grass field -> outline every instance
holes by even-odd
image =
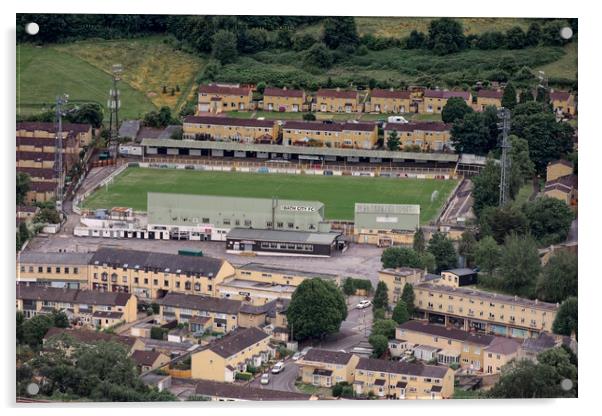
[[[565,55],[557,61],[547,64],[535,69],[544,71],[548,77],[557,78],[563,78],[575,80],[577,75],[578,61],[578,44],[575,42],[571,42],[564,47]]]
[[[100,69],[78,58],[51,47],[37,47],[30,45],[17,45],[17,92],[16,97],[17,115],[26,115],[48,110],[58,95],[67,93],[71,102],[97,102],[105,106],[111,84],[111,77]],[[133,118],[155,108],[144,94],[125,83],[120,84],[122,107],[121,118]]]
[[[255,197],[303,200],[317,200],[326,204],[325,214],[328,219],[352,220],[355,202],[414,204],[421,204],[421,223],[427,223],[435,216],[455,185],[456,181],[397,179],[361,177],[340,177],[262,174],[217,172],[204,172],[185,170],[161,170],[141,168],[129,168],[107,188],[100,189],[84,202],[84,208],[109,208],[117,206],[125,206],[144,211],[147,209],[147,192],[155,192],[201,194],[225,196]],[[435,199],[431,203],[431,196],[434,191],[438,191]]]

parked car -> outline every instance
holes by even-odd
[[[295,361],[299,360],[303,356],[302,352],[299,351],[297,352],[292,356],[292,360]]]
[[[273,374],[277,374],[283,371],[284,367],[284,362],[280,361],[274,365],[274,366],[271,371]]]
[[[269,384],[270,378],[268,373],[263,373],[260,380],[260,384],[265,385]]]
[[[365,300],[360,301],[357,306],[357,309],[362,309],[370,307],[372,304],[370,300],[365,299]]]

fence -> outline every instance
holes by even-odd
[[[73,201],[72,208],[73,212],[80,215],[82,211],[80,205],[89,196],[95,191],[100,188],[108,184],[113,181],[115,177],[119,175],[129,167],[130,163],[123,163],[114,171],[108,176],[100,182],[88,190],[78,197],[76,196]]]

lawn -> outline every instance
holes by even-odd
[[[17,45],[17,92],[16,97],[17,115],[26,115],[50,109],[50,105],[55,101],[57,95],[65,93],[69,95],[69,99],[72,103],[83,102],[97,102],[105,107],[111,85],[111,77],[106,73],[81,59],[60,51],[51,46],[37,47],[27,44]],[[156,108],[146,96],[122,81],[120,85],[122,106],[120,114],[121,118],[132,118]]]
[[[353,220],[355,202],[414,204],[421,204],[421,223],[427,223],[436,215],[457,182],[449,180],[428,180],[358,177],[348,177],[261,174],[251,173],[208,172],[184,170],[164,170],[141,168],[129,168],[122,174],[107,188],[100,189],[84,202],[84,208],[109,208],[117,206],[125,206],[143,211],[147,209],[147,192],[158,192],[270,198],[276,196],[282,199],[309,200],[318,200],[325,204],[325,214],[328,219]],[[430,201],[434,191],[438,191],[436,197]]]
[[[577,42],[571,42],[564,47],[565,55],[557,61],[547,64],[535,69],[544,71],[549,78],[563,78],[573,80],[575,80],[577,75],[578,61],[578,46]]]

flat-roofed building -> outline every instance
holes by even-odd
[[[33,286],[17,285],[17,309],[23,312],[26,318],[30,318],[39,314],[48,314],[55,310],[65,312],[70,321],[85,326],[97,328],[105,328],[121,323],[128,323],[137,320],[137,300],[135,296],[125,293],[86,291],[60,288]]]
[[[354,371],[359,360],[358,356],[353,354],[339,351],[333,351],[316,348],[311,348],[297,363],[300,369],[301,378],[303,383],[324,387],[331,387],[338,383],[343,382],[352,383],[354,378]]]
[[[380,247],[403,244],[411,244],[415,230],[420,226],[420,206],[407,204],[389,204],[355,203],[354,226],[354,237],[356,242],[376,245]]]
[[[411,122],[407,123],[386,123],[384,127],[384,132],[385,146],[388,146],[389,137],[393,131],[397,134],[401,148],[410,147],[416,147],[421,150],[444,151],[452,149],[451,136],[451,124],[440,122]]]
[[[147,300],[160,298],[168,292],[173,292],[211,296],[216,296],[218,284],[228,277],[234,276],[235,272],[233,266],[225,260],[208,257],[201,257],[133,250],[104,247],[100,247],[94,254],[90,261],[90,265],[88,273],[89,287],[95,290],[112,291],[120,291],[135,294],[138,298]]]
[[[453,325],[463,329],[492,334],[517,338],[525,338],[536,335],[543,331],[550,331],[558,309],[560,305],[540,301],[465,288],[461,287],[457,288],[446,285],[423,282],[414,286],[415,306],[424,318],[432,322],[447,325]]]
[[[472,103],[472,96],[470,92],[466,91],[454,91],[432,90],[425,90],[423,96],[422,108],[418,109],[420,113],[441,113],[448,100],[451,98],[460,98],[464,100],[469,107]]]
[[[288,145],[318,147],[340,148],[359,149],[374,149],[378,140],[378,127],[375,123],[361,122],[329,123],[317,121],[286,121],[283,126],[283,144]]]
[[[93,253],[65,252],[38,252],[27,250],[20,253],[17,259],[17,282],[27,284],[69,288],[72,289],[88,289],[88,265]]]
[[[226,248],[227,252],[235,254],[247,253],[255,253],[259,255],[266,255],[307,256],[330,257],[334,251],[338,250],[340,245],[345,243],[340,242],[341,233],[337,232],[322,232],[294,231],[242,228],[234,228],[226,235]]]
[[[324,204],[318,201],[301,201],[278,199],[179,194],[152,193],[148,192],[148,226],[149,238],[224,241],[228,233],[234,228],[287,230],[316,232],[320,230],[330,230],[324,219]]]
[[[160,305],[159,318],[160,323],[165,323],[176,320],[179,323],[189,324],[191,332],[204,332],[208,330],[215,332],[227,333],[238,327],[238,316],[241,306],[241,302],[237,300],[170,292],[155,302]],[[207,318],[207,321],[203,320],[202,322],[194,318]]]
[[[306,96],[303,90],[267,87],[264,91],[263,96],[263,110],[267,111],[288,112],[299,112],[304,111],[304,107],[306,102]]]
[[[318,277],[319,278],[332,281],[338,286],[341,281],[339,275],[330,273],[307,271],[277,266],[263,264],[254,262],[236,267],[236,276],[241,279],[262,282],[269,281],[275,283],[279,283],[296,286],[302,283],[304,280]]]
[[[411,112],[410,108],[412,101],[410,91],[406,91],[389,89],[373,89],[370,93],[370,101],[366,105],[366,112],[373,112],[385,114],[392,113],[407,113]]]
[[[453,287],[458,287],[472,285],[477,284],[478,276],[477,278],[478,273],[474,270],[469,268],[456,268],[447,270],[441,272],[441,278],[433,281],[433,283],[447,285]]]
[[[370,392],[379,398],[394,399],[447,399],[452,397],[454,389],[454,371],[447,367],[368,358],[361,358],[356,366],[353,386],[355,393],[361,396],[367,396]]]
[[[236,118],[230,117],[204,116],[188,116],[184,118],[183,129],[183,137],[186,139],[199,140],[230,141],[244,143],[252,143],[269,144],[277,141],[279,133],[279,126],[277,121]]]
[[[274,350],[269,344],[270,335],[255,327],[248,328],[238,328],[219,339],[204,347],[199,351],[192,354],[191,365],[192,378],[233,383],[236,373],[246,371],[248,365],[259,367],[273,356]]]
[[[212,113],[217,114],[230,111],[242,111],[252,109],[252,97],[253,93],[252,88],[246,87],[241,87],[237,85],[204,84],[199,86],[198,101],[198,113]]]
[[[316,94],[314,101],[312,104],[312,110],[322,112],[350,113],[361,112],[362,110],[358,91],[347,91],[338,89],[334,90],[330,89],[319,89]]]
[[[397,268],[388,268],[380,270],[378,274],[379,278],[379,282],[384,282],[387,286],[388,303],[392,308],[396,305],[401,297],[405,285],[409,284],[413,285],[421,282],[425,274],[425,270],[407,267],[399,267]]]

